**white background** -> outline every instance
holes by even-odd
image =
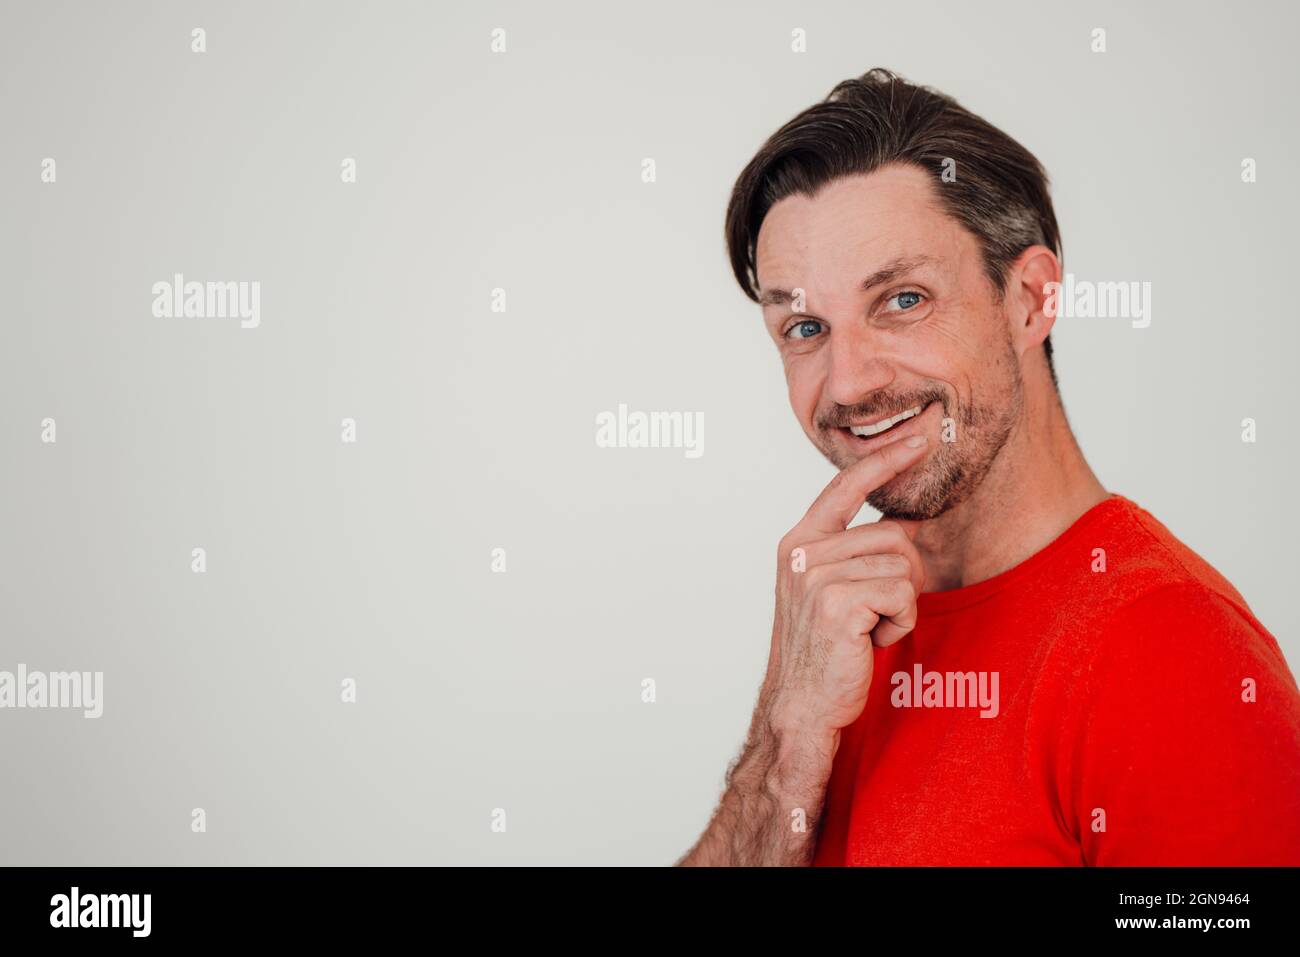
[[[0,669],[104,671],[105,712],[97,722],[68,711],[0,711],[0,862],[8,864],[672,863],[703,829],[745,730],[767,654],[776,542],[833,474],[790,414],[776,352],[729,272],[721,232],[734,178],[769,133],[845,79],[881,65],[947,92],[1028,146],[1052,174],[1068,269],[1081,279],[1152,282],[1152,321],[1062,319],[1054,338],[1067,414],[1104,485],[1141,503],[1234,582],[1297,665],[1295,421],[1296,19],[1285,4],[847,3],[5,3],[0,21],[0,443]],[[179,271],[189,279],[261,282],[261,323],[152,317],[152,284]],[[704,413],[704,455],[595,447],[595,416],[618,407]],[[340,443],[341,418],[358,420],[357,444]],[[191,548],[207,548],[207,574],[190,572]],[[357,704],[339,702],[344,677],[358,681]],[[207,29],[207,53],[191,53],[191,28]],[[1241,183],[1242,158],[1257,159],[1258,183]],[[1241,442],[1242,418],[1258,420],[1258,443]],[[57,444],[39,441],[43,418],[57,420]],[[344,157],[357,159],[358,182],[339,181]],[[1107,53],[1090,52],[1093,28],[1107,29]],[[494,27],[506,29],[507,53],[489,52]],[[57,183],[40,182],[43,158],[57,160]],[[807,30],[808,52],[790,52],[793,29]],[[506,548],[507,573],[490,572],[495,547]],[[507,832],[490,831],[492,809],[506,809]],[[207,833],[190,831],[195,807],[207,811]],[[657,182],[641,182],[643,158],[657,161]],[[507,290],[507,312],[490,311],[495,287]],[[645,677],[657,682],[657,702],[640,701]]]

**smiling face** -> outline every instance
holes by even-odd
[[[878,447],[907,435],[924,433],[931,441],[923,460],[868,496],[867,502],[888,517],[930,519],[961,502],[980,484],[1006,445],[1024,408],[1023,380],[1009,313],[987,278],[978,239],[940,207],[931,175],[916,166],[895,165],[829,182],[814,198],[795,194],[778,201],[765,216],[756,242],[755,263],[765,322],[781,353],[793,410],[810,439],[834,465],[843,469]]]

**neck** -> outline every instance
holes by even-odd
[[[1058,394],[1052,385],[1040,382],[1040,388],[1026,388],[1023,410],[1007,441],[982,481],[970,496],[935,519],[921,523],[914,540],[927,570],[924,591],[940,591],[972,585],[1008,570],[1048,545],[1089,509],[1109,496],[1089,467],[1069,427]]]

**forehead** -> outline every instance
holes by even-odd
[[[756,268],[760,289],[802,287],[834,288],[856,282],[882,264],[904,258],[927,256],[955,265],[964,256],[975,250],[974,238],[940,206],[932,175],[916,166],[893,165],[870,173],[843,177],[827,184],[814,198],[793,194],[776,203],[763,220],[756,246]]]

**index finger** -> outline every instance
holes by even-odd
[[[823,535],[845,530],[861,508],[868,494],[886,483],[923,457],[927,441],[927,436],[917,435],[886,445],[838,473],[816,499],[800,523],[803,529]]]

